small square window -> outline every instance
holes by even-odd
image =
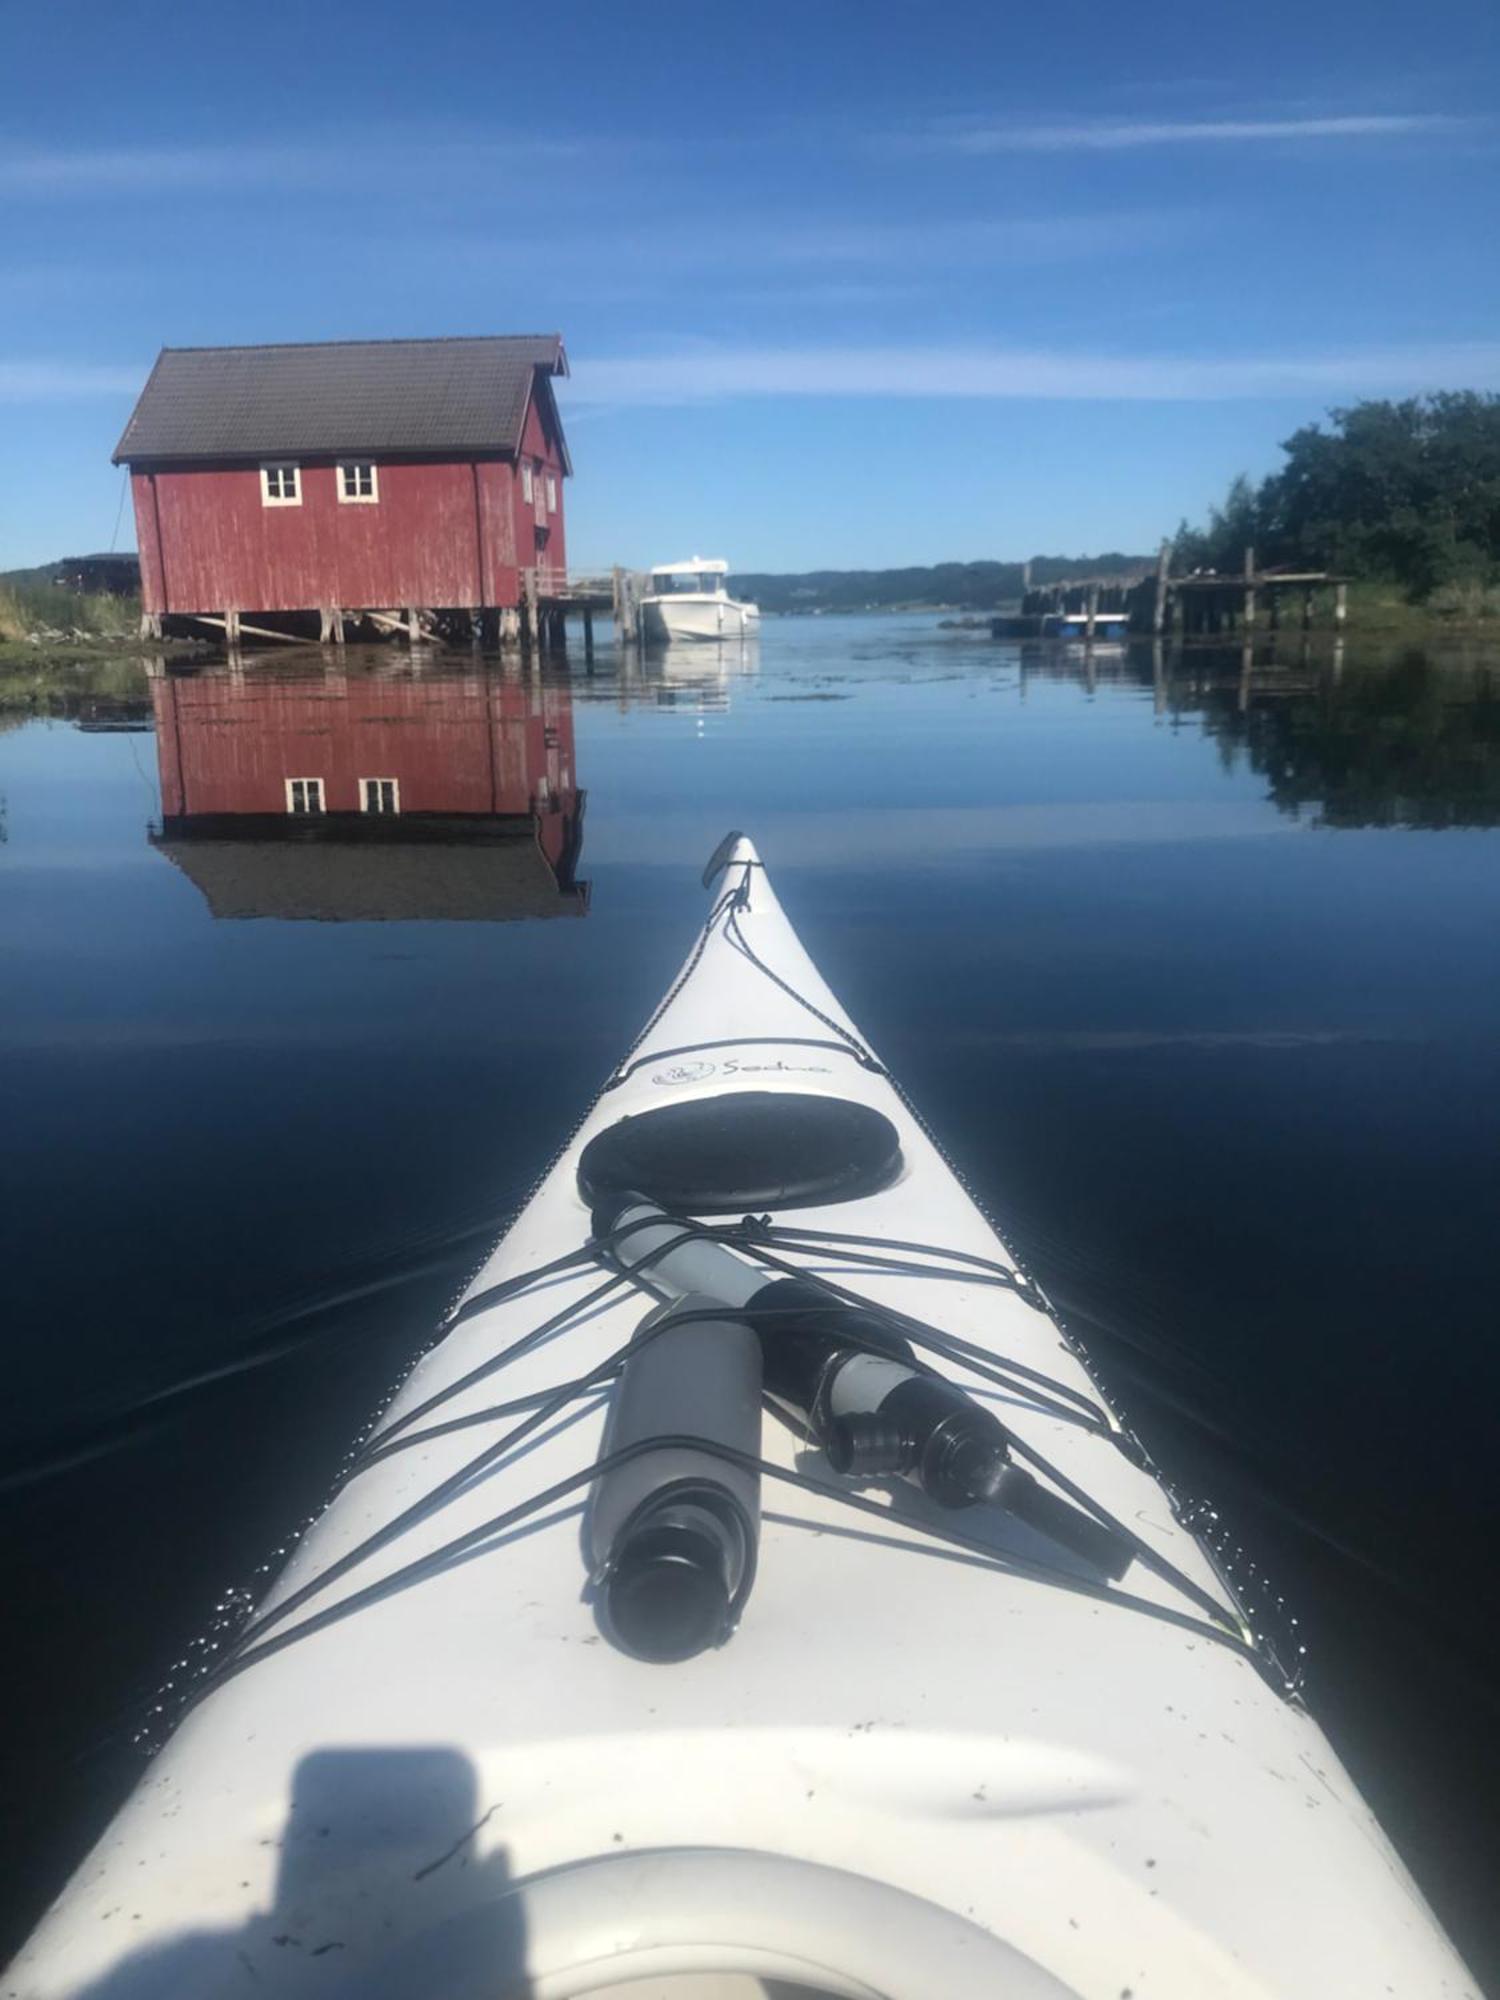
[[[557,485],[555,477],[549,474],[546,479],[546,502],[549,513],[556,513],[558,504]]]
[[[323,781],[320,777],[286,778],[287,811],[292,814],[320,814],[325,811]]]
[[[299,466],[295,464],[278,463],[261,466],[262,497],[264,505],[301,505]]]
[[[395,814],[400,812],[399,793],[399,781],[394,778],[365,778],[360,781],[361,808],[365,813],[386,814]]]
[[[521,468],[521,483],[523,500],[527,503],[531,503],[534,498],[534,481],[533,466],[528,462],[524,462]]]
[[[338,468],[338,489],[340,502],[374,504],[378,502],[378,484],[376,468],[371,462],[341,463]]]

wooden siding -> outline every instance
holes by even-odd
[[[522,505],[519,465],[509,459],[378,461],[379,500],[373,504],[341,503],[333,461],[302,462],[300,506],[263,505],[259,466],[132,468],[132,483],[141,558],[144,609],[151,613],[287,612],[319,609],[510,608],[521,602],[520,570],[539,560],[533,509]],[[540,561],[561,567],[565,559],[561,439],[549,437],[534,404],[527,420],[521,455],[538,464],[537,485],[544,495],[547,474],[557,481],[558,506],[543,534]]]
[[[527,413],[512,490],[513,547],[520,567],[542,566],[559,570],[566,570],[566,546],[563,513],[563,477],[560,439],[549,434],[538,398],[533,398]],[[529,462],[536,468],[532,501],[526,501],[519,465]],[[546,506],[546,480],[549,475],[556,481],[558,504],[556,512],[549,515]]]

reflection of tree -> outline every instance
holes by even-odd
[[[1290,815],[1310,812],[1329,827],[1391,826],[1432,829],[1500,825],[1500,680],[1493,651],[1432,657],[1418,649],[1342,662],[1342,651],[1287,650],[1273,642],[1248,665],[1248,649],[1229,647],[1175,653],[1146,645],[1101,649],[1090,659],[1079,649],[1024,643],[1017,649],[1022,678],[1136,686],[1153,692],[1157,715],[1199,719],[1227,773],[1242,759],[1267,780],[1271,802]]]
[[[1240,751],[1268,781],[1270,798],[1292,815],[1311,809],[1330,827],[1399,826],[1430,829],[1500,824],[1500,685],[1490,668],[1437,663],[1414,651],[1389,662],[1351,667],[1344,675],[1257,667],[1249,678],[1207,676],[1191,689],[1173,686],[1174,706],[1201,711],[1205,727],[1225,750]]]

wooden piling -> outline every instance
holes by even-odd
[[[1247,545],[1244,552],[1244,575],[1243,618],[1246,637],[1253,636],[1257,605],[1256,600],[1254,548]]]
[[[1170,557],[1170,544],[1164,540],[1160,547],[1155,578],[1153,599],[1152,628],[1153,635],[1159,639],[1165,631],[1168,600],[1168,581]]]

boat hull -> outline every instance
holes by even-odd
[[[739,640],[752,635],[759,629],[759,608],[710,592],[699,595],[682,593],[669,598],[647,598],[642,605],[643,635],[649,643],[661,645]]]
[[[280,1996],[562,1996],[646,1975],[699,1975],[683,1999],[721,1993],[721,1975],[889,2000],[1117,2000],[1125,1988],[1161,2000],[1353,2000],[1380,1993],[1475,1995],[1475,1990],[1319,1727],[1234,1644],[1005,1565],[1039,1550],[1017,1528],[964,1516],[995,1559],[936,1548],[930,1530],[954,1523],[904,1482],[876,1482],[877,1516],[855,1512],[802,1434],[767,1420],[758,1574],[739,1627],[723,1645],[667,1667],[625,1656],[597,1618],[581,1547],[586,1483],[606,1435],[610,1385],[601,1381],[383,1548],[268,1627],[290,1643],[246,1661],[191,1710],[11,1973],[18,2000],[243,1995],[260,1979]],[[900,1136],[900,1172],[858,1199],[795,1210],[786,1221],[1014,1262],[800,945],[747,841],[732,851],[714,913],[670,995],[464,1295],[477,1309],[421,1359],[377,1424],[377,1440],[428,1434],[353,1473],[304,1537],[260,1609],[266,1616],[463,1467],[518,1419],[496,1411],[604,1365],[639,1326],[647,1300],[628,1290],[596,1300],[597,1266],[556,1272],[490,1304],[488,1292],[578,1248],[591,1228],[577,1173],[588,1142],[659,1107],[757,1092],[825,1096],[880,1112]],[[1051,1317],[1013,1289],[929,1276],[894,1254],[851,1272],[809,1248],[787,1256],[1097,1402],[1098,1389]],[[1106,1436],[1044,1413],[1020,1393],[988,1392],[1006,1424],[1173,1563],[1237,1627],[1235,1600],[1159,1480]],[[1180,1609],[1181,1596],[1139,1563],[1127,1586],[1145,1604]],[[551,1337],[516,1351],[542,1321],[563,1314]]]

